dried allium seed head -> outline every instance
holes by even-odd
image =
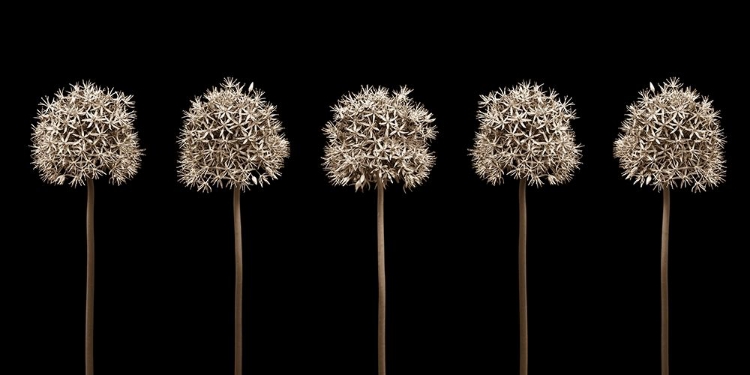
[[[389,183],[404,181],[404,189],[410,189],[422,183],[427,177],[435,161],[435,155],[428,150],[429,142],[435,138],[437,133],[433,125],[434,119],[429,111],[408,97],[412,90],[404,87],[392,94],[386,89],[381,87],[375,88],[366,86],[357,94],[349,94],[341,98],[333,108],[334,118],[325,125],[324,132],[328,139],[328,143],[325,148],[324,166],[330,179],[334,185],[354,185],[356,191],[382,181],[384,187]]]
[[[502,184],[505,173],[517,179],[526,178],[530,184],[540,186],[547,182],[552,185],[568,182],[580,163],[580,145],[576,144],[574,132],[570,127],[570,121],[576,118],[570,99],[559,100],[556,93],[551,89],[548,95],[542,89],[542,85],[523,82],[509,90],[494,91],[485,96],[480,96],[479,109],[477,117],[480,123],[474,146],[470,151],[476,173],[493,185]]]
[[[723,150],[725,140],[719,122],[719,113],[713,109],[712,102],[705,97],[701,98],[697,92],[690,88],[684,88],[677,78],[673,78],[660,86],[658,94],[651,84],[651,90],[645,90],[640,93],[640,99],[628,107],[628,113],[620,128],[621,132],[614,144],[614,154],[623,170],[623,176],[641,185],[653,185],[657,192],[666,187],[684,187],[690,184],[692,192],[705,191],[707,187],[714,187],[724,180],[725,172]]]
[[[35,169],[39,170],[43,180],[49,183],[61,185],[70,179],[70,185],[74,187],[84,185],[87,179],[97,179],[102,176],[109,175],[110,183],[121,184],[135,175],[140,165],[142,151],[139,147],[137,133],[132,125],[135,117],[132,97],[111,89],[103,89],[90,82],[73,83],[68,91],[59,90],[52,99],[44,98],[37,113],[37,124],[33,125],[32,144],[32,163]]]
[[[226,78],[220,89],[215,87],[193,101],[189,110],[184,112],[184,124],[179,137],[180,152],[179,167],[180,181],[191,187],[195,187],[200,191],[212,191],[212,186],[247,189],[252,185],[262,185],[278,178],[285,158],[289,156],[289,143],[283,136],[281,123],[277,118],[276,107],[265,101],[262,92],[254,89],[252,83],[245,94],[243,86],[231,78]]]

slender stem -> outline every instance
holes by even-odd
[[[662,220],[661,261],[661,301],[662,305],[661,320],[661,363],[662,375],[669,375],[669,316],[668,283],[668,253],[669,231],[670,209],[670,191],[669,187],[665,187],[663,191],[663,211]]]
[[[234,226],[235,248],[235,317],[234,315],[235,323],[235,375],[242,375],[242,370],[242,297],[243,275],[242,242],[241,217],[240,204],[240,193],[241,191],[239,187],[234,187]]]
[[[91,179],[87,179],[87,213],[86,217],[87,229],[87,264],[86,295],[85,335],[85,375],[94,375],[94,360],[93,356],[94,330],[94,262],[95,258],[94,247],[94,181]]]
[[[528,375],[528,323],[527,300],[526,267],[526,251],[527,229],[526,204],[526,179],[521,179],[519,183],[519,278],[519,305],[520,327],[520,375]]]
[[[384,245],[384,191],[382,181],[379,181],[377,187],[377,228],[378,258],[378,375],[386,375],[386,359],[385,344],[386,322],[386,283],[385,276]]]

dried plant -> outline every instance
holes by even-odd
[[[713,187],[724,181],[725,169],[723,151],[725,139],[719,124],[719,113],[713,109],[711,101],[689,88],[684,88],[676,77],[659,86],[659,93],[652,84],[640,93],[640,99],[628,107],[628,113],[620,128],[621,132],[614,145],[614,156],[618,158],[625,177],[640,185],[652,185],[655,190],[663,192],[662,236],[661,243],[661,365],[662,375],[669,375],[668,245],[669,241],[670,189],[689,186],[693,192],[705,191],[707,187]]]
[[[135,175],[140,165],[142,151],[139,147],[137,134],[133,126],[135,116],[132,97],[111,89],[103,89],[90,82],[73,83],[68,91],[59,90],[53,99],[45,97],[37,114],[37,123],[33,126],[32,145],[33,167],[40,171],[42,180],[49,183],[61,185],[67,181],[73,186],[83,186],[88,179],[95,180],[104,175],[109,175],[111,183],[121,184]]]
[[[363,87],[359,93],[344,95],[333,108],[334,118],[324,126],[324,132],[328,139],[323,164],[333,185],[354,185],[355,191],[376,185],[377,191],[378,284],[378,374],[386,374],[385,349],[385,303],[386,297],[384,247],[384,188],[388,183],[403,182],[405,191],[421,184],[427,177],[435,162],[435,156],[428,150],[429,142],[436,137],[433,114],[407,96],[412,92],[406,86],[392,94],[385,88]]]
[[[503,176],[507,174],[515,178],[528,180],[530,184],[541,186],[545,181],[552,185],[561,184],[569,181],[580,162],[580,146],[576,144],[574,134],[570,126],[570,121],[576,118],[570,99],[559,100],[557,94],[552,90],[546,94],[540,84],[524,82],[511,89],[502,89],[480,97],[478,117],[480,124],[471,153],[475,170],[480,177],[494,185],[503,183]]]
[[[714,187],[724,181],[725,170],[723,151],[725,140],[719,121],[719,114],[712,106],[712,102],[690,88],[684,88],[679,79],[673,78],[659,86],[659,93],[654,88],[641,91],[639,100],[629,106],[627,116],[621,126],[621,133],[615,142],[614,153],[626,178],[640,185],[652,185],[658,192],[667,187],[672,188],[690,186],[693,192],[705,191],[707,187]]]
[[[137,134],[132,126],[135,117],[133,97],[111,89],[103,89],[90,82],[73,83],[68,91],[59,90],[53,99],[45,97],[40,104],[32,134],[32,164],[40,173],[42,180],[49,183],[61,185],[69,179],[72,187],[87,185],[87,265],[85,321],[85,371],[87,375],[93,375],[94,285],[94,180],[109,174],[110,183],[122,184],[135,175],[140,165],[142,151],[139,147]]]
[[[328,122],[323,130],[329,142],[325,147],[324,166],[333,185],[354,185],[355,190],[369,188],[372,184],[377,185],[379,181],[384,185],[395,182],[403,182],[404,188],[409,189],[421,184],[428,175],[435,162],[434,154],[428,150],[429,143],[436,135],[432,114],[409,97],[411,90],[405,87],[391,94],[384,88],[363,87],[359,93],[345,95],[332,109],[334,114],[333,121]]]
[[[283,162],[289,155],[289,142],[283,137],[281,123],[277,118],[276,107],[264,100],[262,91],[254,90],[252,83],[245,94],[244,87],[232,78],[226,78],[221,88],[214,87],[206,92],[202,98],[196,98],[184,116],[184,124],[179,139],[180,151],[179,170],[180,180],[189,187],[195,187],[200,191],[211,192],[211,185],[221,188],[225,186],[232,188],[238,187],[243,191],[253,185],[263,185],[279,177]]]
[[[198,191],[211,192],[213,186],[221,188],[226,187],[233,189],[234,230],[235,246],[235,347],[235,375],[242,375],[242,307],[243,267],[240,192],[254,185],[262,186],[278,178],[285,158],[289,157],[289,144],[283,135],[281,123],[277,118],[276,107],[264,100],[262,92],[254,89],[252,82],[245,94],[244,87],[232,78],[226,78],[221,88],[213,88],[192,102],[189,110],[185,112],[184,123],[178,142],[181,147],[179,165],[180,181],[189,187],[195,187]]]
[[[540,84],[523,82],[510,89],[500,89],[480,98],[478,114],[479,130],[476,134],[474,147],[470,150],[475,170],[479,177],[494,185],[501,184],[505,173],[519,180],[519,307],[520,329],[520,375],[528,374],[528,324],[526,274],[526,239],[527,235],[526,198],[526,184],[541,186],[546,182],[554,185],[568,182],[580,163],[580,145],[576,144],[574,133],[570,126],[570,121],[576,118],[571,101],[567,98],[560,100],[554,91],[545,92]]]

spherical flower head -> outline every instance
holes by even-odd
[[[435,155],[428,150],[429,142],[435,138],[437,133],[433,125],[434,119],[429,111],[408,97],[412,90],[405,87],[394,93],[382,87],[375,88],[366,86],[357,94],[348,94],[341,98],[336,105],[332,107],[333,119],[325,125],[324,132],[328,140],[325,150],[323,165],[333,185],[353,185],[356,190],[367,188],[380,182],[384,187],[393,182],[402,182],[405,190],[421,184],[427,177],[435,162]]]
[[[40,104],[32,134],[32,164],[40,173],[42,180],[49,183],[61,185],[67,181],[74,187],[84,185],[88,179],[94,180],[108,174],[110,183],[122,184],[134,176],[139,168],[142,154],[133,122],[136,117],[133,110],[134,104],[132,97],[108,88],[103,89],[90,82],[74,83],[67,91],[59,90],[52,99],[45,97]]]
[[[723,150],[725,139],[719,123],[719,113],[713,109],[712,102],[689,87],[685,89],[676,77],[659,86],[659,92],[650,84],[650,90],[645,90],[640,93],[640,99],[628,107],[628,113],[620,128],[621,132],[614,144],[614,154],[623,170],[623,176],[641,186],[650,184],[658,191],[667,188],[691,186],[693,192],[705,191],[707,187],[714,187],[724,180],[725,172]]]
[[[263,92],[254,89],[252,83],[245,94],[244,87],[232,78],[226,78],[220,88],[211,88],[203,96],[192,101],[190,109],[184,113],[184,123],[179,137],[180,153],[178,173],[181,181],[189,187],[195,187],[199,191],[209,192],[214,187],[241,188],[243,191],[253,185],[262,186],[278,178],[285,158],[289,157],[289,144],[282,132],[283,128],[276,115],[276,107],[263,99]]]
[[[475,171],[483,179],[494,185],[503,183],[503,175],[507,174],[517,179],[526,179],[530,185],[540,186],[547,182],[552,185],[561,184],[569,181],[580,163],[580,145],[575,143],[575,135],[570,126],[570,121],[576,118],[572,103],[567,97],[561,101],[552,89],[547,94],[538,83],[522,82],[513,88],[490,92],[487,96],[480,96],[478,115],[479,129],[475,136],[474,146],[470,151]]]

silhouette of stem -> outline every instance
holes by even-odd
[[[87,179],[87,212],[86,216],[87,230],[87,267],[86,290],[85,337],[85,375],[94,375],[94,361],[93,357],[94,329],[94,262],[95,258],[94,247],[94,181],[91,179]]]
[[[385,344],[386,322],[386,283],[385,276],[384,245],[384,190],[382,181],[379,180],[377,186],[377,223],[378,265],[378,375],[386,375],[386,359]]]
[[[235,248],[235,342],[234,348],[235,360],[235,375],[242,375],[242,303],[243,269],[242,246],[241,212],[240,209],[240,195],[241,189],[235,186],[233,199],[234,207],[234,226]]]
[[[670,191],[669,187],[665,187],[663,191],[663,206],[662,225],[661,254],[661,302],[662,306],[661,317],[661,370],[662,375],[669,375],[669,310],[668,287],[668,253],[669,231],[670,209]]]
[[[519,280],[519,305],[520,327],[520,375],[528,375],[528,327],[526,269],[526,250],[527,228],[526,201],[526,178],[520,180],[519,185]]]

